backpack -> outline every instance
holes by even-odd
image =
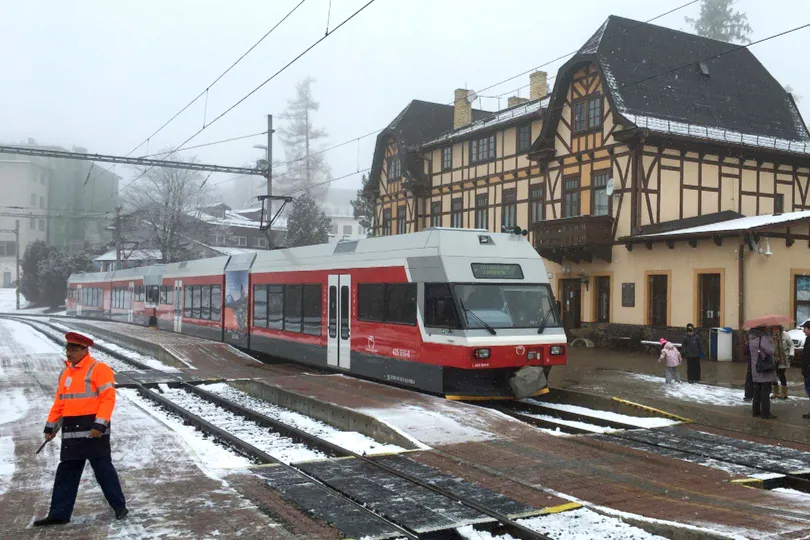
[[[777,362],[773,355],[770,355],[762,351],[758,345],[757,352],[756,371],[759,373],[767,373],[776,371],[777,367]],[[760,345],[761,343],[761,337],[760,339]]]

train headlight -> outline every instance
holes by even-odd
[[[560,355],[564,354],[566,348],[562,345],[555,345],[550,347],[550,354],[554,356]]]
[[[474,358],[479,359],[489,359],[490,357],[490,349],[488,348],[479,348],[473,350],[473,354]]]

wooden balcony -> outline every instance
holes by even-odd
[[[584,261],[589,262],[596,257],[610,262],[613,240],[613,232],[614,218],[610,216],[595,216],[585,215],[575,217],[544,221],[536,223],[532,229],[535,249],[545,258],[557,262],[561,262],[566,259],[576,262]]]

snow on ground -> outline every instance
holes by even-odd
[[[207,476],[219,480],[224,470],[249,467],[252,463],[249,459],[223,447],[197,430],[194,426],[186,425],[181,418],[165,410],[150,400],[143,397],[134,389],[118,388],[117,394],[129,400],[171,429],[182,439],[196,459],[198,466]]]
[[[566,411],[570,412],[603,419],[609,421],[614,421],[637,426],[641,428],[653,428],[669,426],[678,423],[677,421],[663,418],[640,417],[593,409],[579,406],[564,404],[544,402],[532,399],[524,401],[550,409]]]
[[[769,491],[774,493],[778,493],[788,497],[793,500],[801,501],[806,503],[810,503],[810,493],[808,493],[788,488],[775,488]]]
[[[318,450],[310,448],[289,438],[273,432],[254,422],[210,402],[198,396],[180,389],[170,388],[166,385],[160,385],[164,396],[185,409],[274,457],[286,463],[325,459],[329,456]]]
[[[524,416],[535,418],[574,428],[583,429],[595,433],[609,433],[617,430],[613,428],[599,426],[578,421],[564,420],[553,416],[541,414],[537,414],[522,412],[521,414]]]
[[[15,463],[14,459],[15,451],[15,445],[11,436],[0,437],[0,495],[4,494],[9,488],[15,469]]]
[[[28,403],[23,389],[18,387],[14,387],[0,393],[0,425],[13,422],[23,417],[28,412]],[[0,371],[0,379],[5,377]]]
[[[42,354],[49,353],[51,354],[60,352],[60,347],[44,336],[37,330],[24,323],[8,321],[4,321],[4,324],[14,325],[14,338],[16,342],[24,346],[26,354]],[[0,353],[15,354],[12,350],[7,349],[0,343]]]
[[[660,384],[662,393],[666,397],[696,403],[730,407],[751,405],[743,400],[743,390],[702,384],[674,383],[668,385],[664,383],[664,378],[652,375],[635,373],[626,373],[629,377],[644,381]]]
[[[391,444],[382,444],[367,436],[357,432],[340,430],[329,425],[294,411],[255,398],[224,383],[214,383],[201,388],[216,394],[257,412],[328,441],[358,454],[370,455],[402,452],[406,450],[399,446]]]
[[[516,520],[520,524],[555,539],[568,540],[589,540],[597,538],[601,540],[655,540],[665,538],[660,536],[651,534],[640,528],[627,524],[620,519],[603,515],[586,508],[581,508],[573,510],[526,519]],[[511,534],[493,535],[489,532],[475,530],[472,525],[456,529],[462,536],[470,540],[516,540]]]
[[[2,288],[0,291],[0,312],[7,312],[16,311],[16,288]],[[20,306],[22,310],[28,307],[29,303],[21,293],[20,296]]]

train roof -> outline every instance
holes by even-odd
[[[68,279],[68,284],[91,283],[109,281],[112,277],[114,273],[113,271],[109,271],[105,272],[79,273],[71,274]]]
[[[155,265],[126,269],[114,271],[110,277],[110,281],[117,281],[141,278],[144,280],[144,285],[160,285],[164,266],[165,265],[160,264]]]
[[[203,276],[224,274],[226,266],[229,262],[230,256],[219,256],[210,258],[166,264],[163,268],[163,279],[170,278],[180,278],[188,276]]]
[[[534,270],[526,279],[537,282],[547,282],[547,275],[541,258],[525,237],[507,233],[494,233],[481,229],[430,228],[423,231],[409,234],[370,238],[354,241],[259,252],[251,269],[252,273],[273,271],[334,269],[368,266],[394,266],[407,264],[410,270],[438,265],[443,268],[442,278],[453,281],[474,280],[470,268],[469,261],[474,259],[483,263],[495,263],[505,259],[526,260]],[[437,262],[438,258],[464,258],[457,269],[450,261]]]

